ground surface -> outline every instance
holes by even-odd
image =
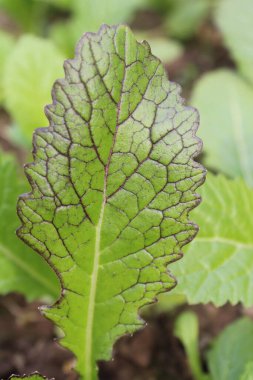
[[[72,369],[75,360],[71,354],[59,346],[55,339],[57,334],[51,322],[42,317],[38,310],[39,303],[27,304],[22,297],[14,294],[0,298],[0,378],[7,379],[12,374],[22,375],[37,370],[50,379],[54,377],[58,380],[74,380],[78,379]],[[194,380],[191,374],[184,351],[178,339],[173,336],[173,324],[176,316],[182,309],[182,307],[173,312],[155,316],[149,317],[147,326],[132,337],[122,337],[115,346],[114,361],[107,363],[100,363],[99,380]],[[242,315],[243,311],[239,306],[235,307],[228,305],[218,309],[210,305],[190,307],[196,311],[200,322],[200,348],[203,358],[203,367],[205,367],[205,352],[214,336],[230,322]]]

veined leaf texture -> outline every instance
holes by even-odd
[[[45,108],[50,124],[49,128],[38,129],[34,136],[34,162],[26,166],[26,173],[32,188],[31,192],[20,197],[18,209],[22,224],[17,235],[42,255],[58,273],[62,286],[62,297],[53,307],[45,308],[43,312],[65,332],[61,343],[75,354],[77,359],[76,368],[83,380],[93,380],[97,378],[96,360],[109,360],[115,339],[127,333],[132,333],[144,323],[138,315],[138,309],[154,300],[157,295],[174,287],[176,283],[174,278],[168,274],[167,264],[181,257],[182,247],[193,239],[197,230],[196,225],[188,219],[188,212],[200,202],[195,190],[204,180],[204,169],[193,159],[201,150],[201,142],[195,135],[198,124],[198,115],[194,108],[184,106],[178,85],[169,82],[161,62],[152,55],[148,43],[138,43],[129,28],[125,26],[103,26],[97,34],[86,33],[78,44],[75,60],[65,61],[65,79],[56,81],[53,90],[53,104]]]

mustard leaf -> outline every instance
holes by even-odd
[[[17,123],[24,137],[30,142],[33,131],[36,127],[45,126],[47,122],[43,110],[44,105],[50,101],[50,91],[54,80],[56,76],[60,76],[63,72],[62,67],[63,56],[61,54],[51,41],[30,35],[23,35],[19,40],[7,58],[4,73],[4,79],[3,83],[6,108],[12,116],[14,122]]]
[[[103,26],[97,34],[86,33],[79,43],[75,59],[65,62],[65,79],[56,81],[53,91],[53,104],[45,108],[51,127],[36,130],[34,137],[34,163],[26,165],[26,174],[32,187],[32,192],[20,197],[18,211],[23,224],[18,232],[19,237],[43,256],[58,272],[62,285],[62,298],[52,307],[44,309],[44,314],[56,323],[65,333],[61,343],[75,354],[77,359],[76,368],[83,380],[96,379],[96,361],[110,359],[113,344],[117,338],[126,333],[132,333],[144,324],[138,314],[139,308],[153,301],[156,295],[175,286],[175,279],[167,273],[167,264],[181,257],[182,247],[193,239],[198,227],[188,219],[188,212],[200,202],[195,190],[204,180],[204,169],[193,160],[202,146],[195,134],[198,124],[198,115],[194,108],[184,106],[178,85],[169,82],[161,62],[153,56],[147,43],[138,43],[129,28],[125,26]]]
[[[252,22],[253,16],[253,2],[250,0],[218,0],[215,13],[215,21],[221,32],[225,43],[237,65],[240,72],[253,84],[253,73],[252,69],[253,61],[253,26]]]
[[[16,212],[16,200],[20,193],[28,189],[25,182],[18,173],[17,165],[14,159],[1,153],[0,156],[0,208],[1,212],[0,225],[0,294],[6,294],[13,291],[21,293],[29,300],[48,297],[55,300],[60,295],[60,289],[59,282],[56,275],[47,263],[38,255],[34,255],[33,251],[19,240],[15,234],[15,230],[19,227],[19,221]]]
[[[190,303],[204,303],[213,302],[217,307],[228,302],[234,304],[241,302],[246,306],[253,306],[253,280],[252,276],[253,264],[253,219],[252,215],[253,205],[253,190],[246,186],[243,180],[230,180],[221,175],[217,176],[209,174],[206,182],[200,191],[203,201],[199,208],[192,213],[193,220],[197,222],[201,227],[198,235],[186,251],[184,258],[171,266],[173,273],[178,278],[178,285],[174,293],[184,294]]]
[[[246,378],[241,376],[245,374],[246,369],[252,367],[252,356],[253,334],[253,322],[248,317],[244,317],[231,324],[223,330],[213,343],[213,346],[208,355],[208,365],[212,380],[231,380],[246,379],[250,380],[249,373]]]
[[[253,112],[252,104],[253,102],[253,89],[235,73],[227,69],[221,69],[205,75],[198,81],[194,89],[192,97],[192,104],[199,109],[202,126],[199,136],[203,139],[205,150],[204,162],[209,167],[217,170],[231,177],[242,177],[251,186],[253,186],[253,157],[251,153],[253,148],[253,130],[252,126]]]

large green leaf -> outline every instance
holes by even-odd
[[[16,212],[16,200],[20,193],[28,189],[17,173],[17,167],[13,159],[6,157],[1,154],[0,157],[0,222],[0,294],[6,294],[13,291],[19,292],[23,294],[30,300],[47,296],[56,299],[60,293],[60,287],[56,276],[46,262],[40,256],[35,254],[32,250],[25,245],[16,237],[15,232],[19,224]]]
[[[253,334],[253,322],[248,318],[243,318],[228,326],[219,336],[214,343],[214,344],[208,355],[208,366],[213,380],[236,380],[241,379],[241,377],[245,372],[247,366],[252,360]],[[245,379],[250,379],[249,377]]]
[[[253,269],[253,219],[252,215],[253,205],[253,190],[249,189],[242,180],[229,180],[220,175],[216,177],[210,174],[205,184],[200,191],[203,201],[199,208],[192,213],[193,218],[201,227],[197,237],[187,250],[184,258],[171,266],[173,273],[178,280],[178,285],[174,292],[186,295],[189,303],[203,303],[212,302],[218,306],[230,301],[233,305],[240,302],[247,306],[253,305],[253,279],[252,275]]]
[[[242,73],[253,83],[253,72],[252,68],[253,64],[253,22],[252,24],[253,16],[253,4],[252,0],[219,0],[217,3],[216,22],[222,33],[226,44]]]
[[[77,358],[77,369],[84,380],[96,379],[96,360],[110,358],[113,343],[120,336],[134,331],[144,324],[137,313],[140,307],[151,302],[158,293],[171,289],[175,284],[175,280],[167,274],[167,264],[181,256],[181,248],[196,235],[196,226],[188,220],[188,212],[200,202],[195,190],[203,181],[203,168],[192,159],[198,154],[201,144],[195,134],[198,124],[198,115],[194,109],[183,105],[178,86],[169,82],[161,62],[153,56],[147,43],[139,44],[126,26],[113,27],[103,26],[97,34],[85,34],[79,43],[76,58],[65,63],[66,78],[55,83],[53,93],[53,104],[46,108],[51,127],[37,130],[34,137],[34,163],[27,166],[26,173],[32,186],[32,193],[21,197],[18,206],[19,214],[23,224],[19,231],[19,236],[47,259],[58,272],[62,282],[63,292],[61,300],[51,308],[44,311],[65,333],[62,344],[72,350]]]
[[[47,122],[43,110],[44,105],[50,102],[50,92],[55,76],[59,76],[63,74],[62,65],[63,58],[55,46],[49,41],[29,35],[24,35],[18,42],[9,56],[6,64],[4,85],[6,106],[15,122],[18,124],[25,137],[30,140],[34,128],[38,127],[45,126]]]
[[[192,99],[192,104],[198,108],[200,115],[202,128],[200,132],[200,136],[203,140],[206,154],[204,158],[207,166],[222,172],[232,177],[242,176],[249,185],[253,187],[253,130],[252,126],[253,120],[253,89],[244,82],[243,80],[230,70],[222,69],[205,75],[197,84],[193,92]]]

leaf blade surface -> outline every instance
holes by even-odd
[[[60,288],[58,280],[52,270],[42,258],[37,255],[28,247],[24,244],[15,236],[15,232],[18,227],[19,223],[16,213],[15,203],[17,198],[21,192],[26,190],[25,182],[19,177],[18,169],[14,159],[1,153],[0,156],[0,181],[1,185],[0,194],[0,208],[1,212],[0,227],[0,293],[3,295],[12,292],[18,292],[26,296],[27,300],[32,300],[45,297],[56,300],[60,293]]]
[[[197,83],[194,89],[191,102],[193,106],[199,110],[202,124],[202,128],[200,132],[200,136],[203,140],[205,150],[204,161],[209,168],[214,169],[231,177],[242,177],[251,187],[253,184],[253,160],[251,155],[253,138],[252,127],[251,128],[253,113],[252,109],[253,95],[252,88],[236,74],[232,71],[227,69],[219,69],[203,76]],[[224,146],[227,148],[224,152]]]
[[[77,369],[84,380],[96,379],[96,360],[110,358],[112,345],[119,336],[134,331],[143,324],[138,315],[138,309],[153,300],[157,294],[174,286],[176,281],[167,274],[167,264],[181,256],[181,248],[196,235],[196,226],[188,220],[188,212],[200,202],[195,190],[204,180],[204,170],[193,158],[200,152],[201,144],[195,134],[198,124],[198,115],[194,109],[183,105],[178,86],[169,82],[160,61],[152,55],[147,43],[138,43],[129,29],[124,26],[113,27],[103,26],[97,34],[86,33],[79,43],[75,60],[65,61],[66,78],[55,83],[53,93],[54,103],[46,108],[51,127],[37,130],[34,139],[34,163],[27,165],[26,173],[32,186],[32,193],[22,196],[18,206],[19,214],[23,224],[19,231],[19,236],[47,259],[60,275],[63,291],[61,300],[52,307],[44,310],[45,314],[63,329],[65,336],[61,343],[73,351],[77,358]]]
[[[253,192],[241,179],[230,180],[221,175],[216,176],[209,174],[206,182],[200,191],[203,201],[199,208],[192,212],[193,219],[201,226],[198,236],[187,249],[183,259],[171,265],[171,269],[178,280],[178,284],[175,293],[185,294],[189,303],[205,303],[212,302],[218,307],[228,302],[235,304],[241,302],[246,306],[252,306],[253,302],[252,292],[253,286],[252,278],[253,256],[253,241],[252,237],[253,221],[251,212],[253,205]]]

